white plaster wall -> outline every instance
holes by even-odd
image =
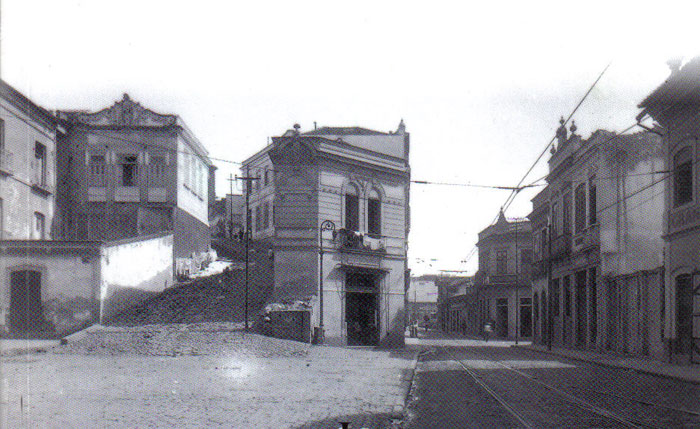
[[[5,150],[11,153],[13,159],[12,178],[0,173],[0,197],[3,201],[1,214],[3,229],[0,234],[3,239],[39,239],[34,232],[34,212],[41,212],[45,217],[45,238],[48,239],[54,215],[55,175],[55,136],[54,132],[35,122],[28,116],[0,97],[0,117],[4,121],[5,133]],[[31,163],[34,158],[34,150],[36,141],[43,144],[47,151],[47,183],[52,190],[51,195],[41,195],[31,191]]]
[[[109,246],[105,246],[102,262],[102,284],[101,295],[103,299],[110,297],[116,287],[127,288],[134,288],[150,292],[159,292],[173,284],[173,235],[167,235],[150,239]]]
[[[203,223],[208,226],[208,167],[189,147],[182,138],[178,137],[177,144],[178,149],[177,158],[178,159],[177,166],[177,203],[178,207],[186,211]],[[187,174],[193,169],[200,172],[194,175],[194,180],[192,174]]]

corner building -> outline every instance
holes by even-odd
[[[405,324],[405,292],[409,283],[407,271],[407,237],[409,230],[409,193],[410,187],[409,136],[402,121],[396,131],[387,133],[356,127],[323,127],[301,134],[298,125],[281,136],[272,138],[272,143],[245,161],[241,169],[248,176],[257,177],[250,189],[250,214],[252,239],[271,242],[274,255],[274,288],[271,303],[287,306],[302,304],[309,311],[313,328],[325,327],[325,343],[343,345],[393,345],[402,343]],[[324,221],[332,228],[320,231]]]

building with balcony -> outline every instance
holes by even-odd
[[[664,163],[660,138],[650,131],[623,136],[599,129],[586,140],[576,134],[575,123],[567,131],[562,120],[549,161],[548,186],[532,199],[533,209],[529,217],[533,226],[533,322],[535,342],[560,347],[605,350],[634,354],[659,356],[663,354],[661,331],[662,260],[663,248],[661,241]]]
[[[665,189],[663,236],[665,243],[665,289],[663,314],[664,318],[663,335],[667,339],[668,355],[675,362],[700,362],[700,252],[700,198],[697,162],[700,146],[698,142],[700,127],[697,120],[700,115],[700,57],[696,57],[683,65],[680,60],[668,62],[671,69],[670,76],[638,105],[643,109],[637,118],[639,122],[649,116],[653,119],[663,135],[663,156],[670,171],[661,184]]]
[[[253,239],[271,242],[274,255],[274,290],[271,304],[277,308],[301,305],[312,313],[310,319],[318,334],[323,327],[327,343],[350,345],[402,344],[405,321],[405,294],[409,281],[407,273],[407,237],[409,230],[409,191],[410,185],[409,136],[402,121],[395,132],[380,132],[358,127],[324,127],[301,133],[298,124],[245,161],[241,169],[246,176],[258,178],[249,186],[251,235]]]
[[[57,141],[58,165],[57,201],[60,238],[68,240],[113,240],[168,231],[173,231],[173,249],[178,273],[197,268],[198,256],[209,250],[208,208],[213,180],[210,176],[214,170],[205,148],[177,115],[162,115],[145,108],[126,95],[112,106],[97,112],[73,111],[59,111],[57,115],[66,131]]]

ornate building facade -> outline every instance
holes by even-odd
[[[57,204],[60,223],[59,235],[62,239],[77,240],[112,240],[173,230],[173,246],[178,272],[196,269],[197,256],[209,250],[208,208],[213,181],[210,175],[214,171],[206,150],[178,116],[159,114],[143,107],[124,94],[123,98],[110,107],[94,113],[79,111],[59,111],[58,116],[67,133],[58,138],[58,182]]]
[[[409,228],[409,191],[410,187],[409,136],[402,122],[396,132],[385,133],[357,127],[325,127],[301,134],[298,126],[279,137],[272,137],[272,143],[245,161],[242,168],[246,175],[258,178],[250,188],[250,213],[253,239],[272,242],[274,255],[274,303],[289,305],[301,303],[311,312],[311,323],[316,328],[324,328],[327,343],[357,345],[393,344],[402,342],[405,323],[405,293],[408,283],[406,251]]]

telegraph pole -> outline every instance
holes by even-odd
[[[250,229],[250,214],[249,203],[250,187],[252,182],[260,178],[250,176],[248,167],[246,167],[246,176],[241,177],[236,176],[236,179],[245,181],[245,210],[246,214],[245,225],[245,330],[247,333],[249,329],[248,320],[248,305],[249,283],[249,251]]]
[[[228,200],[229,206],[229,220],[228,224],[229,228],[229,239],[233,240],[233,181],[237,179],[235,179],[231,173],[228,180],[230,183],[230,192]]]
[[[518,260],[518,249],[519,251],[518,234],[519,221],[517,218],[515,221],[515,264],[516,284],[515,293],[516,297],[515,310],[516,321],[515,344],[518,345],[520,324],[519,309],[520,305],[519,300],[519,283]]]

